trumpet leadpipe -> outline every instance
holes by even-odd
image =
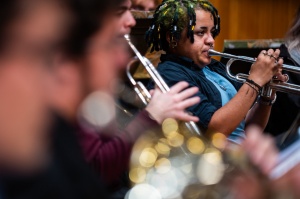
[[[138,96],[142,101],[145,105],[147,105],[151,99],[151,96],[149,92],[141,82],[136,82],[134,78],[132,76],[130,72],[130,68],[133,62],[139,60],[149,74],[151,78],[157,86],[161,91],[161,92],[166,93],[170,91],[169,87],[166,83],[153,65],[146,57],[142,56],[135,46],[132,43],[130,39],[130,34],[125,34],[124,37],[136,56],[127,66],[127,75],[130,81],[134,87],[134,89]],[[196,124],[194,122],[190,121],[191,122],[185,122],[185,124],[189,131],[193,133],[201,136],[202,134],[200,130]]]
[[[249,57],[245,56],[239,56],[226,53],[223,53],[210,49],[209,48],[208,53],[211,56],[218,56],[226,58],[231,59],[242,61],[253,63],[257,60],[254,58]],[[300,74],[300,68],[296,66],[289,65],[283,64],[282,66],[283,70],[294,73],[299,74]]]

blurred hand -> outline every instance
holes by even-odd
[[[244,141],[242,145],[243,147],[249,155],[249,157],[254,164],[259,167],[264,174],[268,175],[272,169],[273,169],[277,162],[278,152],[273,139],[272,138],[268,136],[263,134],[262,131],[259,127],[255,126],[251,126],[246,129],[247,139]]]
[[[279,58],[280,50],[276,49],[275,53],[273,49],[269,49],[268,51],[263,50],[259,55],[256,60],[256,61],[252,66],[250,72],[250,74],[248,78],[252,80],[261,86],[263,86],[271,80],[273,76],[277,75],[277,77],[283,80],[286,78],[284,76],[283,78],[281,73],[282,69],[283,59],[278,59],[278,63],[277,60],[278,56]]]
[[[151,101],[146,108],[146,110],[157,122],[161,124],[165,119],[170,118],[178,119],[182,121],[192,121],[196,122],[199,120],[198,117],[189,115],[185,110],[187,108],[200,102],[200,97],[191,97],[198,92],[198,88],[194,87],[186,89],[189,86],[187,82],[179,82],[171,88],[168,93],[163,93],[157,88],[153,91],[151,91],[152,97]]]
[[[299,187],[300,179],[300,164],[298,164],[298,165],[285,174],[285,175],[278,179],[272,182],[272,188],[274,193],[278,195],[282,195],[285,196],[281,198],[300,198],[300,191]]]

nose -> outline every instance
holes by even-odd
[[[208,36],[205,41],[207,45],[212,46],[214,46],[214,42],[215,42],[213,35],[211,34],[212,33],[208,34]]]
[[[126,14],[125,21],[125,28],[131,28],[136,25],[136,21],[130,11],[128,10]]]

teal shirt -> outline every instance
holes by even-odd
[[[222,105],[223,106],[229,102],[237,93],[237,91],[233,85],[226,79],[222,76],[217,73],[213,72],[207,67],[207,66],[203,68],[203,71],[207,79],[217,88],[221,95]],[[228,138],[231,141],[240,143],[239,142],[241,138],[245,138],[245,134],[244,130],[245,126],[245,121],[243,120],[235,130],[230,134]]]
[[[219,109],[226,103],[225,100],[227,94],[227,101],[233,98],[236,92],[241,86],[242,84],[230,79],[227,75],[225,66],[221,63],[217,61],[212,59],[211,63],[207,67],[211,71],[213,71],[213,74],[217,74],[229,82],[224,81],[225,88],[230,87],[226,84],[231,84],[234,88],[231,92],[227,93],[224,98],[223,92],[220,92],[219,86],[217,86],[208,79],[204,73],[204,70],[197,65],[190,59],[185,57],[181,57],[171,54],[166,54],[161,56],[161,62],[158,66],[157,69],[160,74],[164,80],[170,87],[181,81],[187,81],[190,87],[194,87],[195,86],[199,88],[199,91],[194,95],[200,97],[200,102],[188,108],[187,111],[200,118],[197,123],[204,131],[207,129],[210,121],[215,112]],[[236,131],[230,135],[230,140],[238,140],[242,137],[244,137],[244,131]],[[151,80],[147,89],[153,89],[155,85]]]

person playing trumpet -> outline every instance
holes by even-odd
[[[129,10],[131,6],[130,0],[108,1],[89,0],[79,1],[73,0],[71,5],[74,18],[68,33],[61,59],[51,71],[53,87],[49,92],[51,108],[58,113],[70,125],[76,128],[76,135],[86,161],[94,171],[98,174],[110,191],[114,192],[120,188],[121,175],[127,171],[132,147],[136,140],[149,129],[155,128],[167,118],[174,118],[185,121],[198,121],[198,118],[185,112],[186,108],[200,102],[199,96],[193,97],[199,88],[187,88],[189,83],[181,82],[173,86],[168,93],[162,93],[158,88],[154,89],[152,98],[147,107],[136,115],[126,128],[119,130],[114,117],[114,100],[120,73],[126,67],[129,51],[124,47],[128,46],[124,38],[124,34],[129,34],[135,21]],[[96,123],[91,123],[88,110],[92,110]]]
[[[192,113],[200,118],[199,125],[207,130],[220,132],[229,137],[229,140],[236,141],[244,137],[244,129],[247,124],[252,123],[256,124],[264,128],[268,120],[271,108],[276,98],[275,92],[270,98],[260,97],[261,88],[274,77],[283,82],[287,78],[281,74],[283,60],[279,58],[279,50],[273,50],[263,51],[258,55],[257,60],[251,67],[250,74],[247,80],[244,84],[240,84],[229,79],[226,74],[224,65],[209,56],[208,50],[213,48],[215,43],[215,38],[220,32],[220,18],[217,9],[207,0],[166,0],[156,9],[153,21],[149,29],[146,33],[146,40],[149,46],[152,46],[152,50],[163,50],[167,53],[161,56],[161,62],[158,66],[158,71],[170,87],[180,81],[184,81],[188,82],[190,87],[196,86],[200,89],[197,95],[201,98],[201,102],[188,109]],[[153,84],[150,83],[149,88],[153,88]]]

